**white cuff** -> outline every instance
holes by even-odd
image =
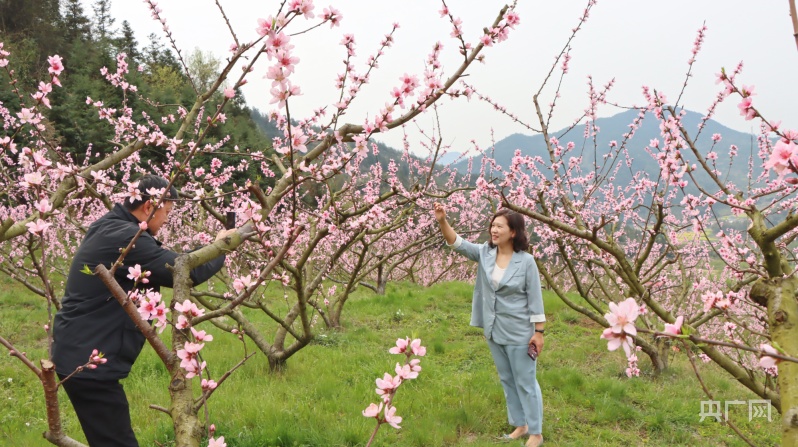
[[[540,314],[536,315],[531,315],[530,320],[531,323],[539,323],[546,322],[546,319],[545,314]]]
[[[451,244],[446,243],[447,246],[451,248],[456,249],[462,244],[463,240],[461,236],[457,235],[455,241]]]

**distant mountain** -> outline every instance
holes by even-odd
[[[724,175],[729,172],[728,180],[740,185],[745,184],[747,176],[749,157],[758,150],[756,144],[756,136],[731,129],[713,120],[708,120],[696,144],[702,154],[706,154],[713,145],[712,134],[720,134],[722,138],[716,145],[714,151],[718,153],[717,167]],[[557,137],[563,147],[569,142],[575,142],[575,149],[565,158],[582,156],[582,170],[592,170],[593,163],[604,164],[603,156],[610,152],[610,142],[614,140],[619,144],[624,140],[623,135],[630,130],[629,126],[638,115],[638,111],[630,110],[605,118],[600,118],[595,121],[600,130],[597,135],[595,145],[592,137],[584,138],[584,123],[570,130],[564,129],[549,135]],[[659,174],[657,161],[643,149],[649,145],[651,140],[658,139],[662,143],[658,120],[649,112],[632,138],[627,141],[626,146],[632,161],[631,169],[624,165],[618,172],[616,180],[619,184],[629,184],[635,173],[646,170],[653,178]],[[520,150],[522,155],[541,156],[547,162],[549,157],[542,134],[533,135],[513,134],[496,143],[493,147],[474,157],[472,167],[472,172],[479,172],[484,155],[494,158],[501,167],[508,168],[516,150]],[[703,115],[688,110],[682,120],[686,129],[694,136]],[[729,170],[729,149],[732,144],[738,147],[738,153]],[[467,159],[454,164],[455,168],[464,173],[467,169]],[[694,163],[695,158],[689,150],[682,151],[684,158]],[[761,163],[754,162],[754,176],[761,174]],[[707,175],[700,171],[696,174],[700,181],[709,180]]]
[[[450,164],[458,160],[463,154],[459,152],[448,152],[440,157],[437,163],[438,165],[445,166]]]
[[[702,154],[706,154],[713,145],[712,134],[721,134],[721,141],[716,144],[714,150],[718,156],[716,163],[717,168],[724,175],[723,179],[739,185],[746,185],[749,157],[758,150],[756,146],[756,136],[731,129],[713,120],[708,120],[696,143]],[[570,129],[562,129],[550,135],[557,137],[563,147],[572,141],[576,147],[565,158],[582,156],[582,170],[592,171],[594,162],[600,165],[605,163],[604,156],[610,152],[610,141],[621,144],[638,112],[630,110],[605,118],[598,118],[595,123],[599,128],[595,143],[592,137],[584,138],[584,123]],[[637,172],[645,171],[654,179],[659,173],[657,161],[643,149],[654,139],[662,141],[658,122],[652,114],[646,114],[642,124],[625,144],[632,160],[631,167],[627,167],[625,159],[618,162],[621,166],[615,178],[617,184],[625,185],[630,183]],[[485,155],[494,158],[501,167],[508,168],[516,150],[520,150],[522,155],[540,156],[547,162],[549,157],[542,134],[532,135],[514,134],[505,138],[472,159],[472,172],[478,173]],[[369,166],[380,162],[385,172],[391,159],[397,163],[399,179],[406,185],[412,182],[407,164],[403,157],[403,153],[376,140],[379,154],[370,153],[361,166],[361,172],[368,172]],[[450,164],[462,174],[466,174],[469,158],[458,152],[449,152],[440,157],[436,164],[439,168]],[[269,139],[282,133],[262,114],[254,108],[251,116],[260,129]],[[703,115],[688,110],[682,120],[693,138]],[[729,148],[732,144],[738,147],[738,154],[729,168]],[[702,183],[709,180],[707,174],[698,169],[696,176]],[[695,159],[689,150],[683,150],[682,155],[693,164]],[[761,163],[754,162],[754,176],[758,176],[762,170]],[[696,193],[696,187],[691,184],[687,192]],[[411,156],[422,163],[426,158]]]

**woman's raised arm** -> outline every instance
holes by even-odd
[[[457,235],[456,233],[449,224],[446,218],[446,212],[444,206],[441,204],[436,202],[434,205],[434,209],[435,217],[438,223],[444,238],[446,240],[447,244],[451,245],[455,242]]]

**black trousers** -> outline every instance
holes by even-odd
[[[73,377],[62,384],[73,406],[90,447],[135,447],[139,446],[132,429],[128,403],[122,384],[117,380],[100,380],[82,379]]]

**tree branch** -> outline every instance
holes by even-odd
[[[798,47],[798,12],[796,12],[796,0],[788,0],[790,8],[790,15],[792,22],[794,32],[794,36],[796,43],[796,47]]]
[[[127,294],[117,282],[108,269],[102,264],[98,264],[94,272],[103,282],[127,314],[146,338],[166,366],[170,369],[173,362],[173,354],[163,341],[158,336],[156,329],[141,317],[135,305],[129,298]]]
[[[232,301],[224,307],[219,309],[194,318],[191,323],[193,327],[203,322],[218,317],[228,315],[239,305],[249,297],[252,291],[256,289],[282,260],[300,233],[304,230],[304,226],[300,225],[294,229],[286,242],[281,249],[269,263],[261,273],[255,284],[251,286]],[[186,265],[192,268],[193,263],[189,260]],[[191,252],[190,256],[202,250],[195,252]]]

